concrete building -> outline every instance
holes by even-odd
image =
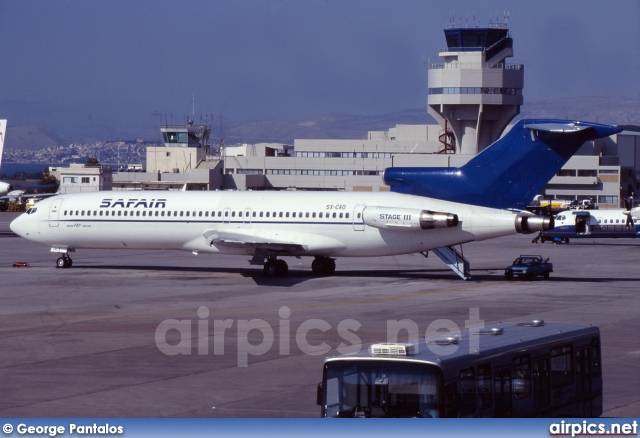
[[[67,168],[61,167],[52,167],[49,169],[51,174],[57,178],[60,182],[60,190],[61,194],[112,190],[113,178],[113,173],[111,169],[103,166],[86,166],[83,164],[74,164]]]

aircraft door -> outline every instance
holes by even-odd
[[[363,212],[366,206],[362,205],[356,205],[354,209],[353,218],[353,226],[355,231],[364,231],[365,225],[363,221]]]
[[[63,200],[64,199],[54,199],[50,206],[49,215],[49,227],[59,227],[59,214]]]
[[[576,215],[575,220],[575,229],[577,234],[587,235],[591,234],[589,222],[590,222],[590,216],[587,212],[586,214],[582,214]]]
[[[248,208],[247,207],[244,211],[243,218],[243,223],[245,228],[250,228],[251,226],[251,219],[252,209]]]

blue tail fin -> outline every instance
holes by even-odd
[[[503,137],[484,150],[460,168],[387,168],[384,174],[384,182],[391,187],[391,191],[487,207],[505,209],[524,209],[578,149],[587,141],[609,136],[622,131],[614,126],[575,121],[539,119],[541,120],[521,120]]]

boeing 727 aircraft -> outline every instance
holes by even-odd
[[[504,136],[460,168],[388,168],[383,179],[391,188],[391,192],[262,192],[250,191],[170,192],[164,191],[83,193],[57,196],[42,201],[11,222],[11,229],[20,236],[51,247],[51,251],[61,253],[56,266],[67,269],[73,263],[68,253],[82,248],[182,250],[200,253],[243,254],[251,257],[250,264],[264,265],[264,274],[269,277],[286,275],[288,268],[283,256],[313,256],[312,271],[318,275],[331,275],[335,270],[335,257],[368,257],[416,253],[518,233],[529,233],[552,229],[553,218],[535,215],[523,210],[584,142],[621,132],[619,128],[607,125],[559,120],[521,120]]]

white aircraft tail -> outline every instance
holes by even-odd
[[[7,123],[6,119],[2,120],[0,120],[0,167],[2,163],[3,150],[4,146],[5,135]]]
[[[4,134],[7,130],[7,121],[5,120],[0,120],[0,166],[2,166],[2,153],[4,150]]]

